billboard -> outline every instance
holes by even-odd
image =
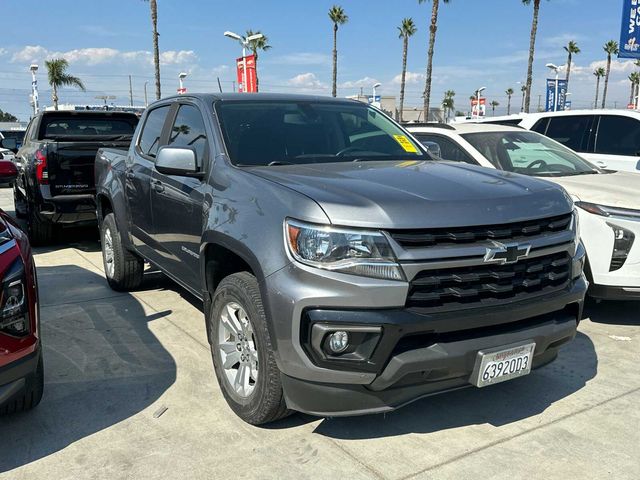
[[[474,117],[484,117],[486,113],[486,98],[481,98],[480,101],[480,105],[478,109],[478,100],[476,99],[471,100],[471,116]]]
[[[244,57],[245,61],[244,63],[242,57],[236,59],[237,71],[237,79],[239,86],[239,92],[253,93],[257,92],[257,85],[256,64],[254,55],[251,55]],[[243,67],[246,62],[246,78],[247,86],[244,85]]]
[[[640,58],[640,0],[623,0],[623,7],[618,58]]]
[[[560,111],[565,110],[567,87],[567,81],[564,79],[547,79],[546,111]],[[557,100],[556,98],[556,81],[557,83]]]

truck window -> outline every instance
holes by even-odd
[[[477,162],[472,159],[462,148],[453,141],[440,135],[434,135],[422,133],[414,133],[415,137],[422,142],[432,142],[438,144],[440,148],[440,155],[443,160],[447,160],[468,163],[473,165],[477,165]]]
[[[170,134],[169,145],[180,147],[191,147],[195,149],[197,162],[200,167],[202,165],[202,161],[205,157],[207,145],[207,137],[203,118],[198,108],[191,105],[181,105],[179,109]]]
[[[551,118],[545,135],[555,140],[576,151],[584,152],[586,149],[586,144],[589,134],[589,128],[594,117],[590,115],[573,115],[569,116],[560,116]]]
[[[600,119],[596,138],[595,153],[602,154],[620,155],[637,156],[640,151],[640,122],[632,118],[618,115],[602,115]]]
[[[120,139],[127,136],[131,137],[137,124],[137,118],[132,115],[122,116],[78,115],[70,115],[58,114],[56,115],[45,115],[41,121],[39,139],[62,139],[66,140],[77,139],[86,139],[86,137],[115,138]]]
[[[169,105],[164,105],[150,111],[147,116],[138,142],[138,146],[142,154],[150,157],[155,158],[159,145],[163,127],[169,109]]]

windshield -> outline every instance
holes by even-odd
[[[599,173],[599,169],[586,161],[569,149],[554,141],[534,132],[526,131],[500,131],[462,134],[462,137],[491,162],[497,169],[534,176],[564,176]]]
[[[360,161],[385,160],[410,160],[429,159],[422,149],[399,127],[384,115],[367,105],[355,102],[287,101],[238,100],[217,102],[216,109],[229,155],[234,164],[244,166],[255,166]]]

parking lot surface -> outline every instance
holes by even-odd
[[[31,412],[0,419],[0,479],[159,478],[211,479],[216,478],[266,478],[289,479],[316,478],[385,479],[432,478],[595,478],[640,479],[640,302],[591,305],[574,341],[563,349],[557,361],[523,378],[482,389],[472,388],[421,400],[391,414],[349,418],[323,419],[298,414],[266,428],[251,427],[237,418],[227,406],[215,381],[200,302],[157,272],[148,272],[141,290],[131,293],[112,292],[104,279],[96,231],[66,231],[57,245],[36,250],[39,281],[46,376],[45,395],[39,407]],[[11,189],[0,189],[0,207],[13,212]]]

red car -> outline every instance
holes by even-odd
[[[0,209],[0,415],[28,410],[34,407],[40,402],[43,393],[44,375],[40,334],[38,295],[36,271],[29,242],[27,236],[5,212]],[[11,182],[15,179],[17,172],[15,165],[9,161],[0,161],[0,183]]]

